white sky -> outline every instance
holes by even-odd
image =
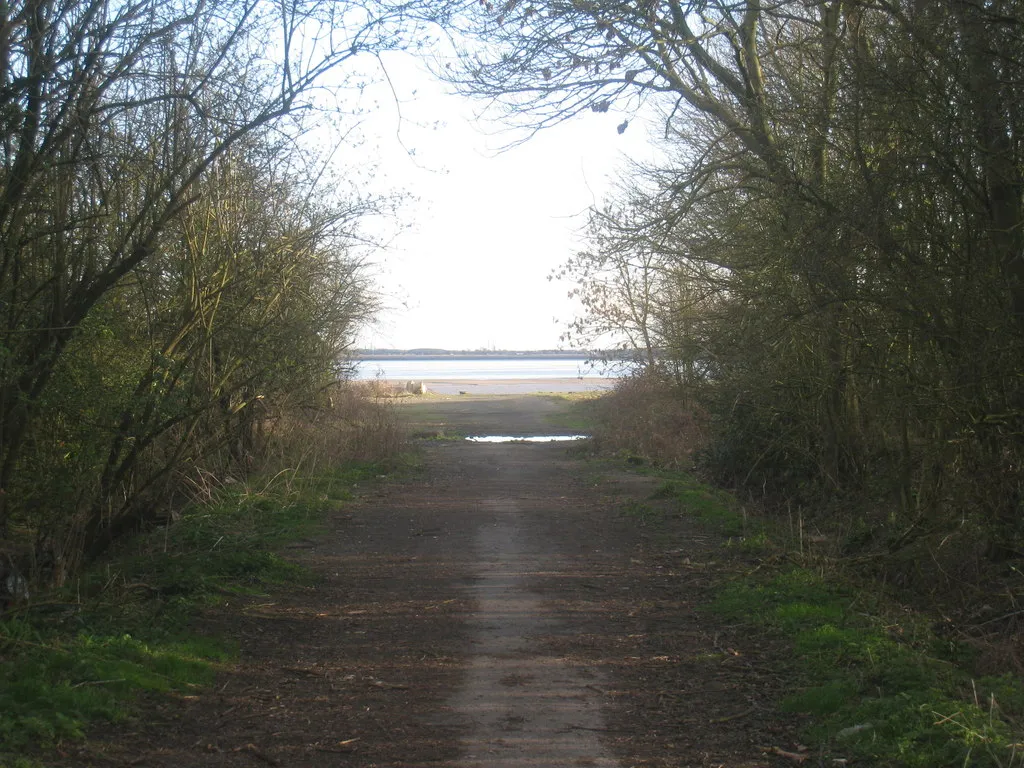
[[[364,100],[370,112],[361,130],[370,138],[366,151],[379,153],[381,163],[376,184],[408,192],[419,200],[402,207],[402,223],[409,227],[373,258],[387,306],[376,325],[359,337],[358,346],[384,348],[533,349],[565,347],[559,337],[577,309],[566,296],[572,285],[547,279],[579,246],[585,211],[607,192],[610,174],[629,157],[648,154],[645,128],[633,116],[612,110],[604,114],[591,113],[539,134],[520,147],[498,154],[512,137],[496,125],[473,118],[481,105],[450,94],[410,57],[396,54],[385,61],[399,101],[384,84],[368,88]],[[615,128],[627,116],[633,124],[620,136]]]

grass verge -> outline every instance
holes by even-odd
[[[806,568],[793,567],[743,578],[722,590],[712,608],[716,614],[785,636],[792,645],[795,660],[793,692],[780,703],[783,710],[808,716],[806,738],[830,756],[890,766],[1001,766],[1022,765],[1019,745],[1024,704],[1024,689],[1014,676],[972,678],[969,672],[969,655],[960,644],[938,637],[921,616],[906,612],[870,593],[859,593],[843,582]]]
[[[801,557],[780,545],[763,522],[746,518],[739,504],[728,494],[705,485],[684,473],[655,471],[664,481],[648,501],[673,504],[678,513],[693,516],[726,536],[726,545],[743,555],[758,554],[758,566],[740,572],[721,587],[708,611],[721,619],[781,638],[793,651],[790,664],[791,692],[780,703],[780,709],[804,718],[806,743],[814,745],[822,763],[915,767],[970,766],[1001,768],[1024,765],[1024,687],[1018,675],[976,676],[971,673],[972,651],[964,644],[938,634],[927,616],[903,608],[873,584],[859,585],[834,562]]]
[[[844,566],[842,559],[817,555],[814,536],[806,536],[801,518],[789,525],[750,514],[732,496],[665,467],[687,467],[694,449],[703,446],[705,421],[700,413],[688,414],[662,381],[640,377],[617,387],[599,409],[601,425],[595,432],[600,450],[663,482],[646,502],[625,510],[645,525],[658,518],[650,510],[696,517],[726,538],[726,546],[737,555],[735,573],[722,575],[722,585],[709,611],[749,633],[769,633],[792,650],[784,668],[792,689],[779,703],[780,708],[800,718],[805,725],[804,739],[815,748],[802,756],[817,765],[871,765],[913,768],[956,766],[1003,768],[1024,765],[1024,688],[1017,663],[1006,663],[1007,674],[993,676],[974,648],[950,632],[950,621],[906,608],[880,584]],[[1007,643],[1019,644],[1019,637],[1009,637]]]
[[[238,650],[230,639],[198,635],[189,625],[197,613],[230,595],[258,595],[276,586],[306,581],[312,577],[274,552],[282,543],[316,533],[328,511],[351,496],[353,485],[376,476],[383,470],[376,464],[350,464],[344,468],[299,479],[285,472],[272,479],[223,487],[209,503],[189,507],[175,523],[146,533],[125,544],[104,563],[83,573],[72,585],[29,606],[7,612],[0,621],[0,765],[22,768],[33,764],[21,757],[25,752],[80,738],[91,723],[120,721],[131,715],[133,702],[144,691],[174,695],[210,685],[220,664],[229,663]]]

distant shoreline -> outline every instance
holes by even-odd
[[[461,397],[517,396],[548,393],[568,394],[585,392],[598,394],[610,391],[615,387],[616,378],[527,378],[523,379],[424,379],[422,383],[426,386],[428,396],[437,396],[446,398]],[[413,395],[408,398],[413,402],[417,401],[417,396]],[[401,382],[392,382],[397,384],[401,387]]]

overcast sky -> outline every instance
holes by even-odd
[[[404,206],[402,218],[408,226],[387,249],[372,256],[387,306],[376,325],[361,336],[359,346],[384,348],[531,349],[564,347],[559,337],[577,309],[566,295],[571,285],[549,281],[547,276],[579,248],[585,210],[606,195],[612,173],[624,163],[624,157],[645,154],[647,143],[643,126],[633,123],[621,136],[615,129],[625,116],[618,112],[592,113],[533,137],[525,144],[499,154],[512,136],[498,133],[498,126],[475,118],[480,105],[450,94],[410,57],[395,55],[385,62],[400,104],[384,84],[366,92],[371,111],[362,129],[370,140],[366,150],[379,153],[381,162],[377,183],[408,192],[419,201]]]

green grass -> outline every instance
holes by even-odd
[[[763,537],[763,530],[752,531],[747,519],[733,497],[722,491],[713,488],[684,473],[678,472],[658,472],[666,480],[652,493],[651,499],[671,500],[675,502],[680,513],[695,517],[731,539],[742,540],[748,536]]]
[[[547,415],[546,419],[552,426],[574,434],[592,434],[596,427],[598,418],[597,411],[597,401],[600,393],[586,392],[579,393],[567,393],[543,395],[563,406],[558,412]]]
[[[781,709],[810,717],[806,738],[835,756],[879,765],[924,768],[934,766],[1007,766],[1024,764],[1015,744],[1020,741],[1024,702],[1024,690],[1019,679],[1009,676],[974,680],[960,665],[968,655],[964,648],[935,636],[924,619],[889,606],[879,597],[867,600],[850,589],[806,569],[796,568],[764,578],[748,577],[723,588],[711,610],[723,617],[775,633],[793,645],[792,692],[781,703]]]
[[[76,634],[41,630],[24,621],[7,621],[0,631],[0,643],[5,657],[0,669],[3,684],[0,693],[0,739],[5,754],[32,744],[45,745],[83,736],[83,727],[94,720],[119,721],[129,712],[126,702],[138,691],[180,691],[212,683],[215,662],[230,659],[230,652],[223,643],[197,638],[156,637],[148,641],[125,634],[117,635],[90,631],[86,628]]]
[[[374,465],[360,465],[301,479],[283,475],[263,483],[223,488],[212,503],[190,507],[174,525],[150,531],[126,543],[103,563],[83,573],[74,584],[27,609],[9,612],[0,623],[0,765],[15,768],[32,765],[17,758],[28,748],[50,746],[81,737],[92,723],[120,721],[131,715],[133,703],[141,692],[179,693],[210,686],[219,666],[234,659],[238,648],[228,639],[196,635],[190,621],[203,609],[237,595],[259,595],[280,585],[310,582],[312,575],[273,552],[285,542],[315,534],[321,528],[326,512],[351,496],[353,487],[376,477],[381,470]]]

